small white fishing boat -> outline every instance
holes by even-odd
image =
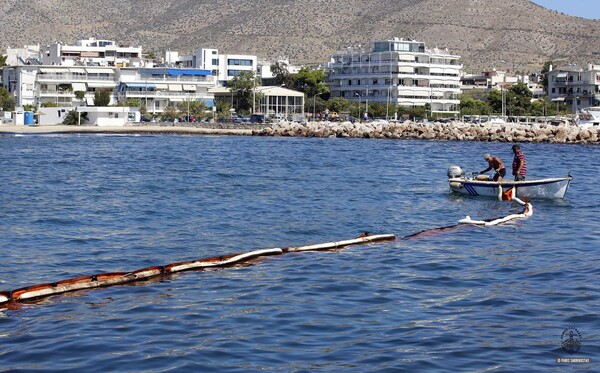
[[[600,106],[596,106],[594,107],[589,107],[581,109],[577,116],[575,121],[578,126],[585,129],[596,128],[596,129],[600,128]]]
[[[572,176],[531,180],[521,181],[516,181],[504,179],[500,182],[496,182],[489,179],[488,175],[479,175],[475,177],[466,177],[462,169],[458,166],[450,166],[448,170],[448,180],[451,191],[462,194],[474,196],[484,196],[495,197],[501,199],[508,199],[516,197],[534,199],[563,199],[566,194],[572,178]],[[510,192],[510,197],[506,194]]]

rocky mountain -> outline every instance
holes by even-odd
[[[360,44],[367,49],[371,40],[401,37],[423,41],[430,47],[448,48],[451,53],[461,55],[466,70],[473,71],[492,67],[521,71],[535,71],[548,59],[563,63],[600,63],[600,22],[566,15],[545,9],[527,0],[118,0],[3,0],[0,4],[0,50],[32,44],[45,44],[57,41],[72,44],[77,39],[93,37],[115,40],[122,45],[142,46],[158,55],[168,49],[185,53],[199,47],[215,47],[226,53],[255,54],[264,58],[288,57],[294,64],[322,62],[328,60],[332,53]]]

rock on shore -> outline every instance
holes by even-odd
[[[408,121],[402,123],[383,121],[378,121],[363,123],[339,122],[316,122],[300,123],[283,121],[262,129],[253,131],[253,135],[266,136],[324,137],[373,138],[406,139],[435,140],[482,141],[515,142],[575,143],[580,144],[597,144],[600,134],[600,129],[584,129],[571,125],[529,124],[507,123],[499,124],[481,123],[475,124],[458,122],[442,123],[419,123]]]

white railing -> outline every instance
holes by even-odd
[[[212,97],[208,97],[204,94],[194,93],[181,92],[163,91],[147,91],[149,92],[141,91],[123,91],[118,93],[124,97],[146,98],[156,98],[167,97],[165,98],[173,97],[182,98],[190,100],[199,99],[212,99]]]
[[[91,76],[87,76],[67,74],[40,74],[36,76],[38,81],[75,81],[79,82],[86,81],[111,81],[115,82],[115,86],[117,84],[113,77]]]
[[[160,77],[162,78],[154,77],[142,77],[134,82],[139,83],[159,83],[163,82],[168,83],[187,82],[212,83],[214,82],[212,78],[198,77],[174,76],[176,77]]]

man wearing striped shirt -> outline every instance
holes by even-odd
[[[523,152],[521,151],[520,146],[516,144],[512,146],[513,153],[515,154],[512,165],[512,172],[515,181],[521,181],[525,180],[526,175],[527,171],[526,164],[526,158]]]

